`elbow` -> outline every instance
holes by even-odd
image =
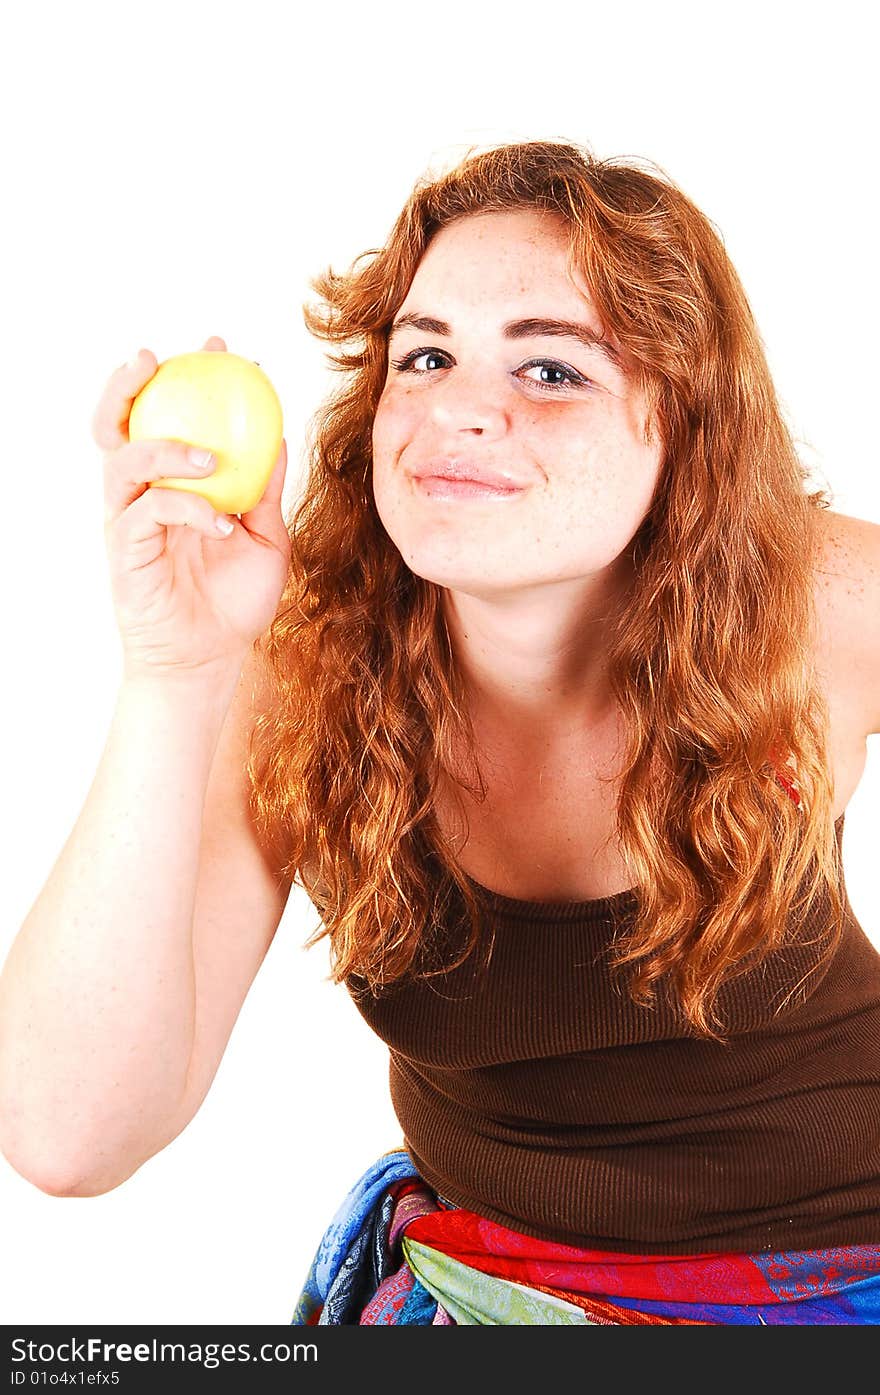
[[[86,1176],[78,1172],[51,1165],[21,1165],[13,1159],[8,1159],[11,1165],[23,1179],[45,1194],[52,1197],[92,1197],[104,1194],[117,1188],[127,1178],[111,1178]]]
[[[14,1146],[5,1139],[0,1139],[0,1151],[14,1171],[24,1180],[48,1196],[57,1197],[92,1197],[111,1191],[126,1179],[130,1172],[121,1177],[98,1173],[91,1169],[69,1165],[59,1155],[51,1156],[30,1153],[20,1147]]]
[[[58,1197],[96,1195],[99,1190],[86,1188],[82,1179],[75,1174],[56,1165],[21,1158],[9,1148],[4,1147],[2,1151],[6,1159],[14,1171],[25,1181],[48,1196]]]
[[[26,1182],[48,1195],[61,1196],[77,1194],[76,1189],[81,1180],[72,1169],[64,1165],[59,1154],[35,1146],[34,1140],[28,1142],[19,1110],[6,1106],[0,1113],[0,1152],[13,1170]]]
[[[102,1181],[82,1177],[74,1173],[49,1169],[33,1171],[27,1178],[31,1184],[48,1196],[57,1197],[94,1197],[114,1189],[119,1183]]]

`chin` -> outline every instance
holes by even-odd
[[[412,573],[422,579],[448,591],[465,594],[481,599],[494,599],[517,588],[518,580],[500,576],[494,569],[491,576],[487,575],[486,557],[477,557],[472,562],[450,561],[444,564],[421,557],[408,555],[406,551],[400,551],[403,561]]]

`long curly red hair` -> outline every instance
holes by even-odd
[[[622,346],[648,404],[648,429],[664,443],[664,466],[651,509],[633,540],[634,582],[609,653],[611,688],[625,720],[628,747],[619,785],[617,833],[637,898],[636,918],[615,937],[612,966],[626,973],[633,1000],[649,1007],[660,979],[668,981],[693,1032],[722,1040],[717,998],[722,983],[749,970],[783,943],[804,908],[826,889],[832,906],[821,965],[837,945],[844,912],[828,750],[828,713],[814,669],[818,511],[831,505],[825,490],[811,491],[781,412],[753,314],[717,230],[656,165],[594,158],[585,147],[537,141],[474,152],[443,175],[418,182],[382,248],[359,257],[344,275],[328,270],[312,283],[320,299],[304,310],[310,331],[331,344],[341,384],[313,419],[305,487],[288,521],[292,544],[290,577],[273,623],[259,644],[273,698],[255,725],[249,762],[252,814],[280,869],[307,889],[322,917],[308,944],[330,936],[332,977],[375,993],[406,973],[433,974],[460,963],[485,935],[482,907],[436,821],[435,800],[441,776],[486,794],[462,681],[443,618],[440,587],[410,572],[378,518],[369,482],[372,422],[386,376],[388,331],[432,235],[453,220],[478,212],[515,209],[552,210],[568,222],[572,260],[584,278],[603,326]],[[462,951],[451,962],[431,952],[445,943],[450,917],[468,928]]]

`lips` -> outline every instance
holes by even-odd
[[[440,459],[433,460],[415,468],[411,473],[416,480],[432,479],[445,480],[462,483],[471,483],[495,489],[513,491],[523,488],[523,484],[505,473],[471,461],[463,461],[445,457]]]

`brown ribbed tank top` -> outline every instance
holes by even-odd
[[[424,981],[409,975],[373,998],[356,978],[347,983],[358,1009],[390,1049],[390,1092],[407,1148],[421,1174],[443,1198],[517,1231],[574,1246],[633,1253],[788,1250],[880,1242],[880,955],[855,919],[844,888],[847,921],[832,961],[779,1010],[819,953],[794,943],[771,955],[762,967],[723,987],[719,1001],[728,1037],[727,1045],[694,1037],[671,1002],[660,997],[654,1009],[638,1008],[603,963],[617,915],[625,925],[636,904],[633,891],[584,902],[520,901],[470,881],[486,904],[495,930],[493,953],[472,955],[458,968]],[[822,931],[830,907],[819,897],[799,921],[805,940]],[[840,850],[844,815],[834,825]]]

